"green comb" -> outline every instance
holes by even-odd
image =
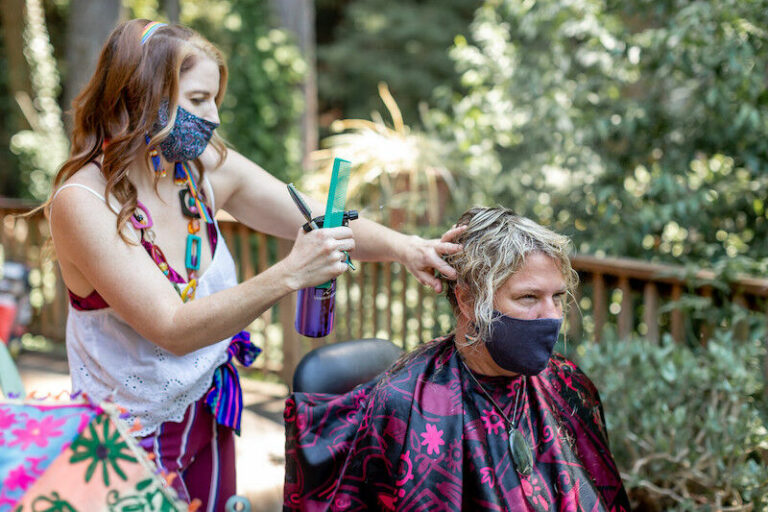
[[[342,226],[346,204],[347,189],[351,168],[351,162],[336,157],[334,160],[325,214],[323,222],[323,228],[330,228]],[[327,288],[331,286],[331,280],[318,286],[318,288]]]
[[[347,187],[349,179],[351,167],[350,162],[336,157],[334,161],[330,185],[323,226],[326,227],[338,227],[342,225],[346,202]]]

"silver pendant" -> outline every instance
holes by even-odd
[[[511,428],[508,433],[509,435],[509,450],[516,470],[520,475],[529,476],[532,471],[532,463],[533,463],[531,451],[529,445],[517,428]]]

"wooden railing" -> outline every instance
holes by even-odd
[[[301,356],[312,347],[341,340],[368,337],[385,337],[407,349],[451,329],[453,316],[447,301],[421,286],[400,264],[358,263],[358,271],[340,276],[337,284],[336,305],[336,325],[330,336],[319,340],[300,337],[294,329],[295,297],[286,297],[250,325],[254,341],[264,350],[257,360],[257,368],[277,374],[287,381]],[[581,281],[575,297],[578,308],[571,308],[568,317],[568,330],[572,339],[594,339],[599,341],[606,329],[615,329],[619,336],[640,335],[657,342],[666,332],[678,341],[695,336],[705,343],[714,326],[705,320],[691,318],[679,304],[682,297],[716,298],[715,273],[701,270],[691,275],[684,267],[649,263],[630,259],[575,255],[572,260],[574,268],[579,272]],[[3,225],[0,237],[5,259],[25,262],[32,270],[33,302],[38,306],[30,331],[56,341],[63,341],[67,307],[67,295],[55,264],[41,256],[41,252],[48,235],[47,223],[40,213],[25,218],[12,215],[28,210],[29,204],[9,204],[0,200],[0,216]],[[292,243],[257,233],[236,222],[222,218],[220,222],[221,231],[235,259],[240,279],[246,279],[260,272],[286,255]],[[768,280],[742,275],[731,283],[729,291],[719,291],[718,300],[729,300],[759,314],[765,314]],[[746,323],[733,326],[739,336],[747,336]]]
[[[624,258],[609,258],[575,254],[572,259],[573,266],[580,273],[581,285],[577,292],[577,303],[586,295],[591,298],[586,305],[593,323],[592,336],[599,342],[605,325],[614,324],[621,339],[633,334],[639,334],[657,343],[662,333],[668,332],[675,341],[682,342],[686,337],[686,331],[691,332],[702,342],[706,342],[713,330],[715,318],[693,322],[679,304],[684,296],[695,296],[714,302],[716,288],[723,288],[723,284],[714,272],[707,270],[692,271],[682,266],[652,263]],[[727,291],[720,293],[719,302],[730,302],[747,310],[765,314],[768,310],[768,279],[742,275],[726,286]],[[572,332],[577,335],[580,331],[581,315],[574,308],[569,316]],[[747,323],[743,321],[733,325],[737,337],[746,338]]]

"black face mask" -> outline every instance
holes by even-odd
[[[513,318],[494,310],[491,335],[485,342],[486,347],[495,363],[500,367],[511,372],[528,375],[536,375],[546,368],[557,340],[562,322],[562,318],[526,320]]]

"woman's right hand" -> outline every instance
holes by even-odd
[[[347,255],[343,252],[355,249],[355,243],[352,230],[348,227],[338,227],[313,230],[307,233],[300,227],[292,251],[280,262],[286,275],[286,281],[291,289],[296,290],[321,284],[337,277],[347,270]]]

